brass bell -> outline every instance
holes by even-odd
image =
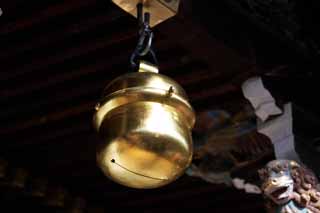
[[[158,68],[151,64],[144,62],[140,62],[139,68],[139,72],[130,73],[119,77],[114,80],[105,88],[101,102],[97,105],[94,117],[94,125],[102,139],[102,143],[98,146],[97,157],[97,161],[99,166],[107,177],[118,183],[129,187],[138,188],[156,188],[167,184],[175,180],[182,175],[191,162],[193,150],[191,132],[195,122],[195,114],[189,103],[186,95],[183,89],[174,81],[166,76],[158,74]]]

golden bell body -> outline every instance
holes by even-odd
[[[194,125],[195,119],[194,112],[188,102],[187,97],[184,91],[178,84],[168,77],[156,73],[157,69],[144,63],[141,63],[139,72],[127,74],[116,79],[107,86],[104,92],[104,97],[98,107],[94,117],[94,123],[97,130],[102,138],[102,142],[98,148],[97,157],[98,165],[107,176],[116,182],[129,187],[138,188],[156,188],[167,184],[175,180],[184,173],[184,171],[190,164],[192,157],[192,142],[191,131]]]

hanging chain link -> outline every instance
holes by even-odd
[[[150,26],[150,13],[144,13],[143,15],[143,5],[144,4],[140,3],[137,6],[137,15],[139,23],[140,28],[139,33],[139,38],[138,43],[134,51],[131,56],[130,60],[132,69],[136,69],[138,66],[138,59],[145,56],[150,55],[153,61],[158,66],[158,62],[155,53],[152,48],[152,43],[154,36],[154,35]]]

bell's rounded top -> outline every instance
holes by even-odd
[[[99,131],[101,125],[106,115],[118,107],[132,103],[139,102],[155,102],[174,107],[178,113],[183,114],[183,118],[188,128],[192,129],[195,122],[195,114],[189,102],[186,94],[182,87],[175,81],[168,77],[157,73],[158,71],[157,67],[144,63],[140,63],[139,72],[129,73],[119,77],[110,82],[104,90],[101,101],[96,109],[94,120],[95,129]]]
[[[166,76],[157,73],[147,72],[136,72],[132,73],[129,73],[121,76],[117,78],[110,82],[104,90],[103,94],[103,98],[115,92],[122,91],[120,90],[131,88],[151,88],[170,91],[168,90],[172,90],[176,96],[177,95],[186,100],[188,100],[188,98],[184,90],[177,82],[170,78]]]

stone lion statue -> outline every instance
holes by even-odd
[[[262,181],[262,185],[261,188],[267,201],[267,209],[269,213],[273,212],[286,213],[320,213],[320,192],[317,178],[311,171],[295,162],[296,161],[282,160],[275,160],[268,163],[265,168],[259,170],[259,175]]]

